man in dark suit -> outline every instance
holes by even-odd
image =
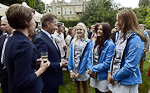
[[[44,51],[48,52],[48,60],[51,62],[49,68],[42,74],[42,78],[44,85],[44,87],[42,93],[58,93],[58,88],[61,83],[62,85],[62,78],[63,80],[62,76],[63,77],[61,68],[66,67],[67,67],[68,63],[69,62],[61,62],[61,55],[59,49],[54,40],[52,36],[51,36],[54,32],[57,28],[58,30],[57,23],[57,17],[54,15],[50,13],[46,13],[46,15],[45,13],[41,20],[42,22],[42,27],[41,32],[37,35],[33,41],[34,45],[36,46],[37,52],[39,59],[41,56],[41,54],[40,53]]]
[[[88,39],[91,39],[91,36],[93,32],[91,29],[91,27],[90,25],[88,32],[87,30],[88,34]]]
[[[4,60],[5,54],[4,53],[6,44],[9,36],[11,36],[14,30],[11,26],[10,28],[10,25],[9,25],[7,20],[5,16],[4,15],[1,19],[1,27],[2,31],[6,33],[6,35],[1,35],[0,38],[0,58],[1,56],[0,63],[0,80],[2,91],[2,93],[8,93],[8,79],[7,72],[6,68],[5,59]]]
[[[116,31],[112,33],[111,37],[114,43],[116,44],[116,43],[119,39],[121,32],[117,22],[115,24],[115,29]]]

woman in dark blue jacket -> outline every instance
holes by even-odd
[[[6,13],[7,18],[9,23],[11,27],[12,27],[17,30],[15,32],[14,30],[13,36],[9,38],[8,42],[7,42],[5,54],[6,56],[6,63],[8,74],[8,92],[11,93],[39,93],[41,92],[43,87],[43,83],[41,78],[40,76],[47,68],[50,64],[49,60],[45,63],[44,64],[42,60],[41,61],[40,67],[37,71],[36,68],[37,59],[36,50],[34,46],[30,40],[28,39],[28,35],[34,33],[35,27],[36,26],[33,15],[34,15],[34,13],[33,9],[22,6],[24,5],[19,4],[15,4],[10,6]]]
[[[115,46],[115,45],[111,39],[110,40],[111,32],[111,28],[109,24],[107,23],[101,23],[99,26],[99,28],[97,32],[97,39],[93,42],[92,47],[90,51],[88,62],[92,64],[92,65],[91,69],[87,72],[91,75],[90,84],[93,88],[95,88],[96,93],[101,93],[105,92],[104,93],[108,91],[108,84],[107,77],[108,69],[110,68],[110,64],[113,57]]]

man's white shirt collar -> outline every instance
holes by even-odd
[[[50,39],[52,38],[51,34],[50,34],[46,31],[43,29],[40,30],[47,35]]]

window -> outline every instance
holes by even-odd
[[[77,0],[71,0],[71,2],[75,2]]]
[[[51,9],[49,7],[48,12],[51,12]]]
[[[57,8],[57,15],[61,15],[61,9],[59,8]]]
[[[70,16],[72,13],[72,8],[70,8]]]
[[[67,15],[67,11],[65,7],[64,10],[64,15]]]

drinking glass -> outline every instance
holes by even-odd
[[[47,62],[48,56],[48,52],[44,51],[42,52],[41,53],[41,58],[43,59],[44,63]]]

